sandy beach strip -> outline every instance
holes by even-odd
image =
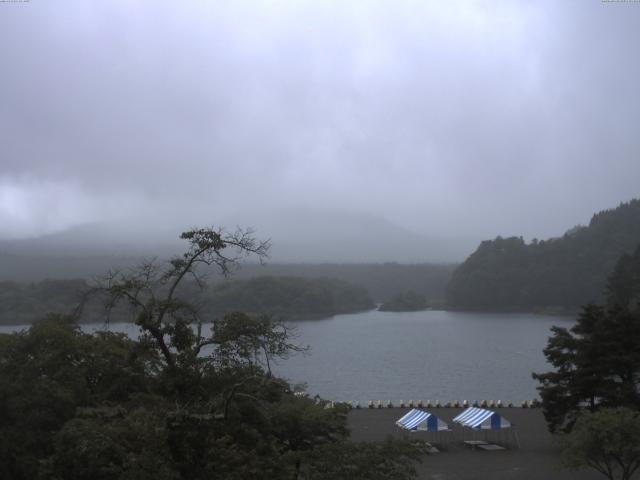
[[[518,449],[515,436],[506,430],[499,432],[477,432],[452,424],[451,420],[461,412],[462,408],[423,408],[448,423],[454,430],[450,433],[408,432],[397,427],[394,422],[408,412],[410,408],[389,408],[373,409],[363,408],[353,410],[347,415],[352,441],[366,441],[383,440],[390,435],[396,438],[424,440],[434,444],[442,451],[434,454],[424,454],[422,463],[417,466],[420,479],[441,480],[531,479],[540,480],[595,480],[605,478],[593,470],[574,472],[563,469],[560,464],[560,455],[553,442],[553,437],[548,433],[541,409],[513,408],[491,408],[514,424],[520,445]],[[474,450],[464,444],[464,440],[484,440],[506,447],[506,450],[494,451]]]

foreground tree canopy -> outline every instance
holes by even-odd
[[[580,415],[571,433],[561,437],[560,443],[563,450],[563,464],[572,469],[580,469],[586,467],[593,468],[611,480],[630,480],[634,474],[640,467],[640,412],[621,407],[613,409],[605,408],[595,412],[585,412]]]
[[[595,410],[602,407],[617,407],[619,406],[640,409],[640,247],[631,255],[625,255],[620,258],[610,278],[606,305],[585,305],[575,325],[570,329],[555,327],[544,352],[550,364],[554,367],[554,371],[532,375],[541,383],[539,390],[542,400],[544,413],[551,431],[570,430],[582,409]]]
[[[287,326],[264,316],[252,316],[239,312],[231,313],[209,325],[196,307],[179,296],[179,286],[187,277],[204,286],[204,277],[196,270],[199,265],[216,265],[224,274],[231,272],[241,255],[252,254],[264,259],[269,244],[257,242],[248,231],[226,234],[221,230],[199,229],[181,234],[189,244],[186,253],[163,266],[149,261],[130,273],[111,272],[90,292],[109,309],[128,307],[142,333],[137,341],[112,332],[83,333],[72,318],[53,315],[24,332],[0,336],[0,477],[19,480],[44,479],[224,479],[361,478],[415,478],[412,462],[418,453],[406,445],[393,442],[387,446],[347,443],[346,407],[325,408],[324,401],[295,395],[287,383],[271,374],[271,361],[302,349],[292,342]],[[372,465],[384,465],[372,476]]]

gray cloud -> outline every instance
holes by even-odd
[[[0,78],[0,237],[37,234],[92,220],[143,219],[154,222],[176,219],[208,224],[255,208],[267,215],[287,207],[340,209],[379,215],[410,229],[434,234],[484,236],[519,234],[542,237],[556,235],[577,222],[587,222],[592,213],[638,195],[640,95],[637,90],[639,72],[640,4],[589,2],[429,2],[401,1],[343,2],[150,2],[31,1],[26,4],[0,4],[1,73]]]

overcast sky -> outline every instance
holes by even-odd
[[[587,223],[592,213],[640,195],[640,3],[611,3],[598,0],[554,1],[261,1],[102,1],[32,0],[26,3],[0,3],[0,238],[36,235],[91,221],[188,222],[209,224],[253,211],[268,216],[288,208],[336,209],[381,216],[405,228],[424,233],[493,238],[497,235],[556,236],[577,223]]]

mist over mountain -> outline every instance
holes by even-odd
[[[278,211],[276,215],[257,212],[240,213],[237,217],[241,225],[250,225],[256,228],[259,237],[266,234],[272,239],[271,259],[275,262],[395,262],[407,263],[430,262],[461,262],[479,241],[480,237],[449,237],[446,232],[424,235],[405,228],[381,216],[336,210],[304,209],[291,208]],[[224,223],[230,226],[235,224],[230,220]],[[426,226],[428,230],[428,220],[425,219]]]
[[[179,253],[182,249],[181,242],[178,237],[187,228],[159,226],[142,222],[137,224],[121,222],[92,222],[68,228],[58,232],[45,235],[18,239],[0,240],[0,253],[24,256],[45,257],[49,256],[62,257],[119,256],[125,257],[154,256],[163,256]]]
[[[640,411],[640,278],[640,199],[591,216],[603,208],[640,195],[640,105],[640,0],[507,1],[327,0],[172,1],[0,0],[0,333],[0,480],[65,479],[72,480],[369,479],[482,478],[586,478],[582,472],[562,472],[556,467],[598,467],[633,468],[620,460],[640,442],[626,441],[639,429],[629,419]],[[462,434],[437,431],[419,440],[394,429],[400,410],[354,411],[368,399],[439,398],[444,401],[469,398],[534,399],[535,380],[543,410],[511,409],[506,415],[522,428],[522,452],[516,430],[499,428],[485,438],[504,453],[463,452]],[[615,440],[595,461],[583,431],[602,414],[597,433]],[[575,321],[490,311],[569,313],[591,301]],[[543,431],[543,416],[552,432],[566,434],[559,444]],[[612,268],[615,287],[605,299],[602,292]],[[594,415],[574,422],[586,404]],[[620,419],[631,429],[621,436]]]
[[[471,238],[452,238],[422,235],[403,228],[381,217],[369,215],[334,211],[291,209],[274,214],[239,214],[235,221],[229,218],[221,224],[229,231],[239,226],[255,230],[255,236],[260,239],[271,239],[272,245],[270,262],[342,263],[385,262],[415,263],[449,263],[462,261],[479,240]],[[99,274],[110,268],[128,266],[143,257],[168,257],[180,253],[184,247],[178,234],[194,225],[167,225],[105,222],[81,225],[52,234],[31,238],[0,241],[0,280],[29,280],[45,278],[85,277]]]

